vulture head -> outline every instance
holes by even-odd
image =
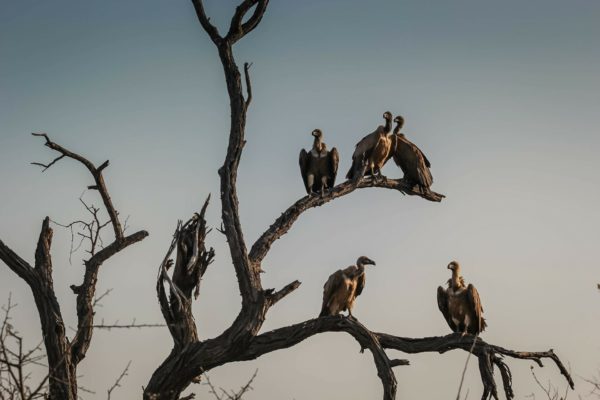
[[[453,261],[448,264],[447,268],[453,271],[459,272],[460,270],[460,266],[458,262],[457,261]]]
[[[365,256],[362,256],[358,258],[356,264],[358,265],[356,266],[372,265],[376,265],[376,263],[372,260],[369,258]]]
[[[384,111],[383,118],[386,120],[390,120],[392,119],[392,115],[391,112],[387,111],[385,113]]]
[[[394,122],[398,124],[398,128],[401,128],[403,126],[404,122],[404,118],[401,116],[399,115],[395,117]]]
[[[322,138],[323,135],[321,130],[320,129],[317,129],[313,130],[311,134],[316,138]]]

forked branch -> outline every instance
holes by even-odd
[[[74,337],[70,341],[67,337],[61,310],[54,291],[52,268],[51,247],[53,232],[50,226],[50,220],[48,216],[43,221],[35,253],[35,264],[33,268],[0,240],[0,258],[19,276],[30,286],[38,309],[48,361],[49,377],[49,398],[76,400],[77,396],[77,365],[85,356],[92,339],[96,287],[99,268],[109,258],[131,245],[142,240],[149,234],[141,230],[125,237],[123,228],[119,219],[119,214],[112,201],[103,176],[103,170],[110,164],[107,160],[97,167],[86,158],[52,141],[46,133],[33,133],[34,137],[44,137],[46,146],[61,154],[48,164],[32,163],[47,170],[63,158],[68,158],[78,161],[90,172],[95,184],[87,187],[99,192],[109,218],[109,222],[100,222],[98,215],[99,209],[83,203],[93,219],[92,223],[82,223],[89,231],[83,236],[91,241],[90,258],[84,261],[85,269],[83,281],[80,285],[70,287],[77,296],[77,329]],[[114,241],[98,250],[101,229],[109,224],[113,227]]]

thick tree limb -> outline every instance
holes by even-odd
[[[256,264],[261,263],[275,241],[288,232],[294,223],[302,213],[312,208],[318,207],[338,198],[349,194],[360,188],[384,188],[399,191],[404,194],[409,195],[419,196],[427,200],[435,202],[439,202],[446,196],[433,192],[424,193],[419,188],[412,185],[401,179],[387,179],[375,180],[367,178],[363,178],[358,182],[346,181],[336,186],[322,197],[318,196],[305,196],[291,206],[278,217],[275,221],[259,238],[252,247],[249,256],[251,262]]]
[[[316,334],[327,332],[336,332],[343,331],[354,337],[361,346],[361,352],[367,349],[371,352],[376,366],[378,375],[383,385],[383,400],[395,400],[397,384],[392,367],[406,362],[396,360],[393,364],[389,359],[377,337],[359,322],[351,318],[340,316],[327,317],[314,319],[290,326],[278,329],[258,335],[250,342],[244,353],[240,356],[238,360],[251,360],[259,357],[264,354],[278,350],[291,347]]]
[[[484,399],[493,397],[498,398],[495,382],[493,376],[493,365],[497,366],[500,370],[506,397],[509,399],[513,398],[511,373],[508,367],[503,361],[501,357],[506,356],[513,358],[530,360],[536,362],[539,366],[543,367],[542,359],[547,358],[554,362],[571,387],[574,388],[574,383],[570,374],[556,354],[551,350],[540,352],[530,352],[516,351],[489,344],[479,338],[473,348],[473,355],[478,357],[481,375],[484,386]],[[450,350],[461,349],[469,352],[473,344],[472,337],[466,339],[457,334],[453,334],[441,337],[414,338],[404,338],[382,333],[375,333],[384,348],[393,349],[408,353],[414,353],[433,352],[444,353]]]
[[[206,31],[211,39],[217,46],[221,44],[222,38],[219,33],[217,28],[211,23],[205,12],[202,0],[192,0],[193,5],[195,9],[197,17],[204,30]]]
[[[269,0],[245,0],[237,7],[231,22],[229,31],[225,39],[231,44],[233,44],[250,32],[259,24],[266,10]],[[245,15],[254,5],[256,7],[251,17],[244,23],[242,23]]]
[[[35,278],[35,274],[33,268],[29,264],[13,251],[0,239],[0,259],[16,274],[22,279],[30,285],[31,285]]]

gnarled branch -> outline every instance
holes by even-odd
[[[440,202],[445,196],[431,191],[426,192],[402,179],[377,179],[362,178],[358,182],[346,181],[336,186],[330,191],[323,196],[305,196],[297,201],[280,215],[275,221],[256,241],[252,247],[249,256],[251,263],[261,263],[275,241],[288,232],[294,223],[302,213],[312,208],[318,207],[338,198],[349,194],[360,188],[382,188],[396,190],[404,194],[409,195],[419,196],[427,200],[435,202]]]
[[[192,312],[192,290],[197,299],[199,293],[201,280],[209,265],[213,262],[215,254],[213,247],[207,250],[205,244],[206,237],[209,232],[206,225],[205,215],[210,199],[209,195],[199,214],[196,214],[184,224],[180,222],[174,234],[172,242],[166,255],[160,266],[156,287],[161,311],[170,331],[177,349],[181,348],[198,340],[197,330]],[[175,264],[171,278],[167,271],[174,265],[170,257],[175,248],[177,250]],[[168,297],[165,288],[166,282],[170,290]]]

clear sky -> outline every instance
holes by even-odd
[[[279,287],[298,278],[304,285],[270,311],[264,330],[316,317],[320,309],[322,285],[330,273],[366,254],[378,263],[368,272],[367,285],[355,308],[355,315],[372,330],[414,337],[446,334],[449,330],[436,306],[436,288],[448,278],[447,263],[455,258],[462,263],[465,279],[478,287],[489,323],[484,340],[523,351],[555,349],[577,376],[592,376],[600,367],[600,294],[595,286],[600,279],[598,262],[600,177],[598,117],[600,113],[600,4],[596,1],[519,0],[495,1],[272,1],[260,26],[235,47],[238,62],[250,61],[254,94],[239,178],[240,211],[247,242],[252,242],[285,209],[304,194],[296,160],[300,148],[311,146],[311,129],[322,128],[327,145],[339,148],[343,173],[347,169],[354,143],[380,123],[383,110],[406,117],[405,133],[424,150],[433,164],[434,190],[448,195],[440,205],[378,189],[363,190],[306,213],[273,248],[264,265],[264,287]],[[157,267],[167,248],[177,219],[189,217],[212,191],[208,222],[219,226],[218,175],[227,144],[228,104],[222,70],[214,47],[198,23],[190,1],[105,1],[101,2],[20,0],[0,2],[0,238],[30,262],[43,216],[64,223],[84,216],[78,198],[91,179],[79,165],[65,159],[44,174],[28,162],[49,160],[56,156],[28,133],[45,130],[56,141],[98,162],[111,159],[106,177],[113,199],[132,229],[147,229],[151,236],[104,264],[97,290],[114,289],[96,314],[99,321],[162,322],[154,290]],[[214,382],[223,387],[239,387],[258,367],[259,373],[248,399],[378,399],[382,393],[372,361],[347,334],[321,334],[293,348],[270,354],[256,361],[226,366],[210,373]],[[166,328],[140,331],[98,331],[81,369],[81,384],[98,395],[82,394],[83,398],[101,398],[129,359],[132,368],[117,398],[135,398],[172,345]],[[223,236],[215,231],[208,237],[218,256],[203,280],[201,299],[194,304],[199,333],[204,338],[219,334],[238,314],[240,299]],[[455,394],[466,352],[409,356],[412,366],[395,368],[400,398],[443,399]],[[53,248],[56,287],[68,325],[75,325],[74,297],[67,287],[82,280],[81,254],[68,265],[69,232],[56,227]],[[10,291],[19,305],[14,321],[32,345],[39,340],[39,322],[28,287],[0,265],[0,296],[4,302]],[[521,399],[535,390],[526,361],[508,360],[514,373],[516,396]],[[236,1],[206,0],[207,11],[223,33]],[[475,362],[471,365],[466,382],[472,398],[480,396],[481,386]],[[555,368],[549,364],[537,374],[565,386]],[[392,178],[402,174],[391,164],[383,172]],[[190,388],[206,397],[204,385]],[[94,192],[83,196],[99,204]],[[578,377],[579,393],[588,393]]]

